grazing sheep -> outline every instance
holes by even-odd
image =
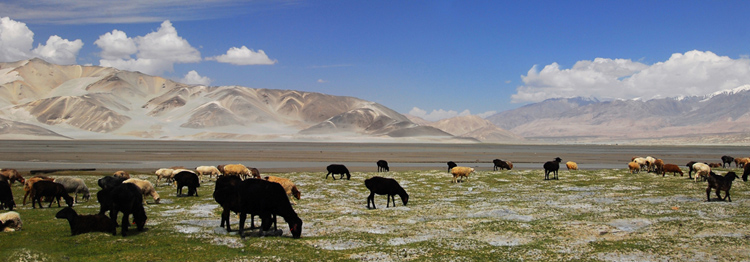
[[[58,183],[63,185],[68,193],[74,193],[74,202],[77,203],[77,197],[80,192],[83,200],[88,201],[90,197],[89,189],[83,180],[79,178],[71,177],[61,177],[56,179],[52,182]]]
[[[348,179],[349,181],[351,176],[349,170],[344,165],[340,164],[332,164],[326,167],[328,172],[326,176],[326,180],[329,174],[332,177],[334,181],[335,179],[335,174],[340,174],[340,179],[343,179],[344,173],[347,177],[347,181]]]
[[[8,210],[12,211],[16,204],[15,204],[11,188],[5,177],[0,177],[0,210],[7,208],[8,208]]]
[[[224,175],[217,178],[213,195],[215,200],[223,209],[221,219],[220,227],[224,227],[225,223],[227,232],[231,232],[231,229],[229,219],[231,211],[240,212],[241,208],[240,195],[242,180],[239,176],[228,176]]]
[[[511,170],[513,167],[511,162],[509,161],[505,161],[498,159],[494,159],[493,162],[494,166],[493,167],[493,171],[506,169]]]
[[[66,203],[69,207],[73,206],[74,199],[68,195],[67,191],[63,185],[58,183],[53,182],[44,180],[42,180],[33,184],[31,191],[32,199],[32,207],[35,208],[35,203],[39,203],[40,210],[42,207],[42,203],[41,201],[42,197],[46,197],[48,199],[49,203],[48,207],[52,207],[51,206],[55,199],[57,199],[58,207],[60,207],[60,198],[64,198]]]
[[[113,173],[114,178],[115,177],[119,177],[127,179],[131,179],[130,174],[125,171],[120,170]]]
[[[664,167],[664,163],[662,159],[656,159],[653,165],[654,167],[654,171],[657,175],[658,174],[662,173]]]
[[[293,238],[300,238],[302,230],[302,221],[293,209],[283,188],[280,184],[271,182],[261,179],[247,179],[242,182],[240,193],[240,202],[242,205],[240,216],[239,231],[240,236],[244,238],[243,230],[247,214],[259,214],[262,220],[261,229],[261,233],[270,229],[272,222],[272,215],[278,215],[283,217],[288,224]]]
[[[18,213],[14,211],[8,211],[10,212],[0,213],[0,227],[4,233],[5,232],[10,232],[14,231],[19,230],[22,228],[22,224],[23,224],[21,219],[19,213]]]
[[[154,203],[158,204],[160,200],[160,196],[159,195],[156,191],[153,185],[150,181],[134,178],[133,178],[123,181],[123,183],[132,183],[136,185],[141,191],[143,195],[144,196],[150,196],[154,199]],[[144,204],[147,204],[144,197],[143,201]]]
[[[459,182],[463,182],[465,178],[468,178],[468,174],[476,172],[474,168],[467,167],[458,166],[451,168],[451,171],[450,171],[453,176],[452,182],[455,183]],[[462,180],[458,181],[458,179],[460,176]]]
[[[711,169],[707,164],[703,163],[696,163],[694,164],[693,165],[693,169],[696,173],[695,172],[694,182],[697,182],[698,178],[701,177],[705,180],[709,175],[711,171]]]
[[[217,177],[221,175],[222,174],[218,169],[217,167],[211,166],[199,166],[196,168],[196,172],[201,180],[202,182],[202,177],[205,176],[203,175],[208,176],[209,179],[213,177]]]
[[[173,178],[173,174],[175,174],[174,170],[170,168],[161,168],[155,171],[155,175],[157,176],[156,185],[158,186],[161,179],[164,178],[168,184],[172,179]]]
[[[729,167],[731,167],[731,163],[734,162],[734,157],[728,156],[729,155],[725,155],[721,157],[722,163],[722,167],[725,168],[727,164]]]
[[[55,179],[45,176],[37,175],[25,181],[24,186],[24,190],[25,192],[23,202],[24,207],[27,199],[30,195],[33,184],[39,181],[44,180],[48,181],[52,181]],[[31,195],[31,198],[33,198],[33,195]]]
[[[654,157],[648,156],[646,158],[645,156],[647,167],[648,167],[647,172],[651,172],[653,170],[654,166],[654,164],[656,160]]]
[[[631,159],[632,162],[636,162],[639,166],[640,169],[644,169],[644,167],[648,167],[648,163],[646,159],[647,158],[639,157],[635,157]]]
[[[241,164],[228,164],[230,165],[225,165],[222,172],[225,175],[235,175],[241,177],[239,178],[245,179],[249,176],[251,175],[251,170],[249,169],[245,166]]]
[[[293,197],[298,199],[299,200],[301,196],[301,192],[297,189],[296,185],[290,180],[286,178],[277,177],[273,176],[268,176],[264,178],[264,179],[271,182],[275,182],[281,184],[284,189],[289,199],[293,205],[296,205],[296,203],[293,198]]]
[[[743,171],[742,180],[745,182],[747,182],[748,178],[748,175],[750,175],[750,165],[748,165],[744,167]]]
[[[110,218],[103,214],[85,215],[78,215],[76,211],[70,207],[65,207],[56,214],[54,218],[61,219],[67,219],[71,229],[71,235],[77,235],[90,232],[112,232],[116,230],[116,225]]]
[[[135,184],[129,183],[124,183],[112,189],[107,196],[111,201],[110,217],[112,222],[116,225],[117,221],[118,212],[122,212],[121,231],[122,236],[125,237],[130,224],[128,218],[131,213],[133,216],[133,220],[137,227],[138,231],[143,231],[147,218],[142,202],[143,202],[141,191]],[[116,230],[112,230],[113,235],[116,235]]]
[[[258,169],[253,167],[248,167],[253,178],[258,179],[260,179],[261,178],[260,173]]]
[[[389,172],[389,168],[388,163],[386,160],[378,160],[376,163],[376,164],[378,168],[378,172],[384,171],[385,172]]]
[[[128,180],[122,177],[109,176],[105,176],[97,180],[97,183],[102,189],[113,188],[121,184],[126,180]]]
[[[745,165],[750,162],[750,158],[735,158],[735,162],[736,166],[740,168],[744,168]]]
[[[559,165],[562,159],[558,157],[556,157],[554,161],[550,161],[546,162],[543,166],[545,170],[545,180],[549,180],[549,174],[554,172],[554,178],[552,179],[558,180],[558,175]]]
[[[0,169],[0,176],[7,178],[7,183],[11,184],[16,181],[18,181],[22,184],[24,184],[25,180],[16,169]]]
[[[578,166],[577,163],[571,161],[567,161],[569,162],[566,162],[566,166],[568,170],[578,170]]]
[[[187,196],[194,196],[198,197],[197,191],[197,187],[200,187],[200,182],[198,176],[193,172],[188,170],[184,170],[174,175],[174,179],[177,189],[177,196],[183,196],[182,192],[182,188],[187,185],[188,189],[188,193]]]
[[[628,163],[628,167],[631,174],[635,173],[639,173],[640,171],[640,164],[637,164],[639,163],[633,161]]]
[[[370,210],[370,203],[372,203],[372,209],[376,209],[374,202],[374,198],[375,194],[382,195],[387,195],[387,206],[388,208],[392,199],[395,207],[395,195],[398,194],[403,202],[404,206],[406,206],[408,202],[409,196],[403,188],[399,184],[395,179],[389,178],[385,178],[377,176],[365,180],[364,182],[366,187],[370,190],[370,194],[367,199],[367,206]]]
[[[707,178],[708,184],[706,191],[707,199],[710,203],[710,193],[712,188],[716,189],[716,194],[719,199],[725,201],[727,200],[732,203],[731,198],[729,191],[731,189],[732,183],[737,177],[736,173],[729,171],[725,176],[721,176],[714,173],[710,172]],[[720,191],[726,191],[725,196],[723,199],[720,194]]]
[[[672,172],[674,177],[675,175],[676,177],[676,173],[680,173],[682,177],[683,176],[684,176],[683,172],[681,170],[678,165],[672,164],[665,164],[662,169],[661,172],[661,173],[664,177],[667,172]]]
[[[449,173],[452,168],[457,166],[457,164],[456,163],[452,161],[448,161],[447,163],[448,167],[448,171]]]

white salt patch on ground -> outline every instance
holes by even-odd
[[[186,234],[192,233],[196,233],[200,232],[202,228],[198,227],[188,226],[176,225],[175,228],[178,232],[183,233],[188,233]]]
[[[517,214],[515,211],[504,209],[494,209],[496,210],[481,211],[468,215],[468,217],[477,218],[486,218],[484,217],[493,218],[499,218],[507,220],[527,222],[532,221],[535,219],[533,216]]]
[[[633,219],[619,219],[611,221],[608,225],[618,228],[620,230],[628,232],[633,232],[646,227],[650,226],[652,223],[650,220],[641,218],[635,218]]]
[[[313,246],[317,248],[328,250],[343,250],[371,246],[371,244],[366,243],[362,241],[356,240],[318,240],[316,241],[312,241]]]

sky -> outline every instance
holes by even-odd
[[[750,1],[478,1],[418,0],[414,1],[282,0],[201,0],[131,1],[48,0],[28,1],[7,0],[0,3],[0,63],[39,57],[53,63],[109,66],[163,77],[186,83],[217,86],[234,85],[256,88],[287,89],[354,97],[379,103],[395,110],[433,120],[471,114],[486,117],[496,113],[557,97],[591,97],[604,101],[618,99],[649,99],[706,94],[750,84],[750,30],[747,25]]]

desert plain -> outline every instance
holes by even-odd
[[[84,179],[91,190],[92,199],[73,205],[80,215],[98,212],[96,180],[117,170],[126,170],[134,176],[154,182],[162,199],[158,204],[146,197],[147,230],[124,237],[107,233],[93,233],[71,236],[67,221],[54,219],[58,204],[41,209],[22,204],[23,190],[19,183],[11,185],[24,225],[21,231],[0,233],[0,260],[9,261],[428,261],[750,261],[750,193],[745,182],[736,179],[731,190],[732,202],[721,201],[711,192],[711,202],[706,201],[706,182],[688,180],[685,164],[689,161],[719,162],[722,155],[749,156],[750,148],[741,146],[543,145],[391,143],[267,142],[162,141],[101,140],[72,141],[1,140],[0,165],[5,168],[17,168],[27,179],[31,170],[68,169],[95,169],[91,171],[63,171],[46,174],[50,176],[76,176]],[[153,171],[160,167],[228,164],[239,163],[258,168],[263,174],[291,178],[303,193],[294,208],[304,223],[301,239],[292,239],[283,218],[277,219],[284,235],[273,237],[240,237],[219,227],[220,206],[212,199],[213,179],[205,179],[198,191],[199,197],[177,197],[173,185],[156,182]],[[362,182],[373,175],[395,178],[410,195],[407,206],[396,196],[396,206],[386,207],[386,196],[375,196],[376,210],[365,207],[368,191]],[[682,166],[686,176],[668,174],[664,176],[645,172],[630,174],[625,166],[631,157],[648,155]],[[577,162],[581,170],[560,169],[559,180],[543,180],[542,164],[556,157]],[[478,170],[461,183],[452,183],[446,164],[448,160]],[[346,164],[352,172],[351,181],[326,178],[325,166],[332,163]],[[514,170],[493,170],[491,161],[496,158],[513,161]],[[380,159],[388,160],[392,171],[378,173],[374,162]],[[714,170],[720,174],[743,171],[733,166]],[[237,229],[237,217],[232,214],[232,228]]]

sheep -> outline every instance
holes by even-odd
[[[260,179],[261,178],[260,173],[258,169],[253,167],[248,167],[249,171],[253,178],[258,179]]]
[[[189,170],[184,170],[174,175],[174,179],[177,189],[177,196],[183,196],[182,191],[182,187],[187,186],[188,188],[188,192],[187,196],[192,196],[194,195],[198,198],[197,187],[200,187],[200,182],[198,176],[193,172]]]
[[[750,175],[750,165],[748,165],[744,167],[743,171],[742,180],[745,182],[747,182],[748,178],[748,175]]]
[[[24,186],[24,190],[25,192],[23,202],[24,207],[27,199],[30,195],[33,184],[39,181],[44,180],[48,181],[52,181],[55,179],[44,176],[38,175],[37,175],[25,181]],[[31,195],[31,199],[35,196]]]
[[[635,157],[630,160],[634,162],[635,162],[640,165],[639,166],[640,169],[643,169],[648,166],[648,162],[647,162],[646,158],[640,157]]]
[[[161,168],[155,171],[155,175],[157,176],[156,185],[158,186],[161,179],[164,178],[168,183],[171,182],[174,173],[175,173],[173,169],[167,168]]]
[[[566,162],[566,166],[568,170],[578,170],[578,166],[577,163],[571,161],[567,161],[569,162]]]
[[[628,163],[628,167],[630,171],[631,174],[635,173],[639,173],[640,169],[640,164],[637,164],[639,163],[633,161]]]
[[[299,200],[301,196],[301,192],[297,189],[296,185],[290,180],[286,178],[277,177],[273,176],[266,176],[264,179],[271,182],[275,182],[281,184],[284,189],[289,199],[293,205],[296,205],[296,203],[293,198],[293,197],[298,199]]]
[[[725,155],[721,157],[722,163],[722,167],[725,168],[727,164],[729,167],[731,167],[731,163],[734,162],[734,157],[728,156],[729,155]]]
[[[709,165],[708,163],[709,167],[714,168],[722,167],[722,164],[720,163],[709,163]]]
[[[63,185],[58,183],[53,182],[44,180],[42,180],[33,184],[31,191],[32,199],[32,207],[35,208],[35,203],[39,203],[40,210],[42,207],[41,197],[47,197],[49,202],[48,208],[49,206],[50,208],[55,199],[57,199],[58,207],[60,207],[60,198],[64,198],[66,203],[70,207],[72,207],[74,199],[68,195],[67,191]]]
[[[448,171],[449,173],[452,168],[457,166],[457,164],[456,163],[452,161],[448,161],[447,163],[448,167]]]
[[[196,172],[201,180],[202,182],[202,178],[205,174],[209,179],[213,177],[217,177],[221,175],[221,174],[217,167],[211,166],[199,166],[197,167],[196,168]]]
[[[682,177],[683,176],[684,176],[683,172],[681,170],[678,165],[672,164],[665,164],[662,169],[661,172],[662,176],[664,177],[667,171],[668,172],[672,172],[674,177],[675,175],[676,177],[676,173],[680,173]]]
[[[143,231],[147,218],[142,202],[143,203],[141,191],[135,184],[129,183],[124,183],[113,188],[106,197],[111,203],[110,216],[112,223],[116,224],[118,212],[122,212],[121,231],[122,236],[125,237],[130,224],[128,218],[131,213],[133,216],[133,220],[137,227],[138,231]],[[116,235],[116,230],[112,230],[113,235]]]
[[[653,171],[657,174],[661,174],[664,167],[664,163],[662,159],[656,159],[654,163],[653,164],[654,169]]]
[[[76,211],[70,207],[65,207],[56,214],[54,218],[68,220],[72,236],[92,232],[112,232],[116,230],[116,225],[110,218],[103,214],[85,215],[78,215]]]
[[[7,183],[11,184],[16,181],[20,182],[21,184],[25,184],[25,180],[16,169],[0,169],[0,176],[7,178]]]
[[[367,209],[376,209],[374,202],[374,198],[375,194],[382,195],[387,195],[387,206],[388,208],[392,199],[395,207],[396,206],[395,201],[395,195],[398,194],[403,202],[404,206],[406,206],[408,202],[409,196],[403,188],[399,184],[395,179],[389,178],[385,178],[377,176],[365,180],[364,183],[366,187],[371,191],[367,199]],[[370,203],[372,203],[372,208],[370,208]]]
[[[8,208],[8,210],[12,211],[15,206],[16,206],[14,200],[12,191],[10,185],[6,180],[8,180],[4,177],[0,176],[0,210],[7,208]]]
[[[154,203],[158,204],[160,200],[160,196],[159,195],[154,188],[153,184],[149,181],[135,178],[124,180],[123,183],[132,183],[136,185],[141,191],[143,195],[144,196],[150,196],[154,199]],[[143,201],[144,204],[147,204],[144,197]]]
[[[732,183],[737,177],[736,173],[729,171],[725,176],[721,176],[714,173],[710,172],[708,178],[707,176],[708,185],[706,189],[707,203],[711,201],[710,197],[710,193],[712,188],[716,189],[716,194],[719,199],[725,201],[727,200],[732,203],[731,198],[729,191],[731,189]],[[725,196],[723,199],[720,194],[720,191],[726,191]]]
[[[376,164],[378,168],[378,172],[384,171],[385,172],[389,172],[389,168],[388,163],[386,160],[378,160],[376,163]]]
[[[106,176],[99,179],[98,179],[97,183],[102,189],[113,188],[121,184],[127,179],[121,177],[107,176]]]
[[[248,179],[242,181],[240,193],[241,213],[240,212],[239,235],[243,238],[244,223],[246,219],[247,213],[260,215],[262,221],[261,230],[265,231],[269,230],[272,223],[272,215],[276,214],[283,217],[288,224],[293,238],[300,238],[302,230],[302,221],[292,207],[281,184],[271,182],[261,179]]]
[[[56,179],[52,182],[58,183],[63,185],[68,193],[75,193],[74,198],[74,202],[78,203],[76,198],[80,192],[83,200],[88,201],[90,197],[89,189],[83,180],[79,178],[69,177],[61,177]]]
[[[332,164],[326,167],[328,172],[325,178],[326,180],[329,174],[332,177],[334,181],[335,179],[335,174],[340,174],[340,179],[343,179],[344,173],[347,177],[347,181],[348,179],[349,181],[351,176],[349,170],[344,165],[340,164]]]
[[[704,179],[708,177],[711,171],[711,169],[707,164],[703,163],[695,163],[693,166],[693,170],[697,171],[694,178],[694,182],[697,182],[698,178],[701,177]]]
[[[646,158],[645,156],[647,167],[648,167],[647,172],[651,172],[654,167],[654,164],[656,160],[654,157],[648,156]]]
[[[230,165],[225,165],[222,172],[225,175],[234,175],[238,176],[243,179],[247,178],[251,174],[251,170],[249,169],[245,166],[241,164],[228,164]]]
[[[554,172],[554,179],[556,180],[558,179],[558,175],[559,165],[562,159],[558,157],[556,157],[554,161],[550,161],[546,162],[543,166],[545,170],[545,180],[550,180],[549,175],[549,174]]]
[[[113,176],[116,177],[121,177],[127,179],[131,179],[130,174],[125,171],[120,170],[113,173]]]
[[[695,170],[693,167],[694,164],[699,162],[693,161],[691,161],[686,164],[686,167],[688,167],[688,169],[689,179],[693,179],[692,174]],[[707,163],[703,163],[706,164],[707,166]]]
[[[0,213],[0,227],[1,228],[3,232],[10,232],[14,231],[21,230],[22,228],[23,223],[20,217],[20,214],[14,211],[8,211],[10,212]]]
[[[750,158],[735,158],[735,162],[736,166],[740,168],[744,168],[745,165],[750,162]]]
[[[240,191],[242,180],[239,176],[221,176],[216,179],[213,197],[218,204],[223,208],[221,219],[220,227],[224,227],[225,223],[227,232],[231,232],[230,222],[229,224],[230,211],[239,212],[241,208],[240,199]]]
[[[509,161],[505,161],[498,159],[494,159],[493,162],[494,166],[493,167],[493,171],[506,169],[511,170],[513,167],[512,163]]]
[[[455,183],[459,182],[463,182],[465,178],[467,178],[470,173],[474,173],[476,169],[468,167],[457,166],[452,168],[451,169],[451,173],[453,176],[452,182]],[[460,176],[462,180],[458,181],[458,179]]]

